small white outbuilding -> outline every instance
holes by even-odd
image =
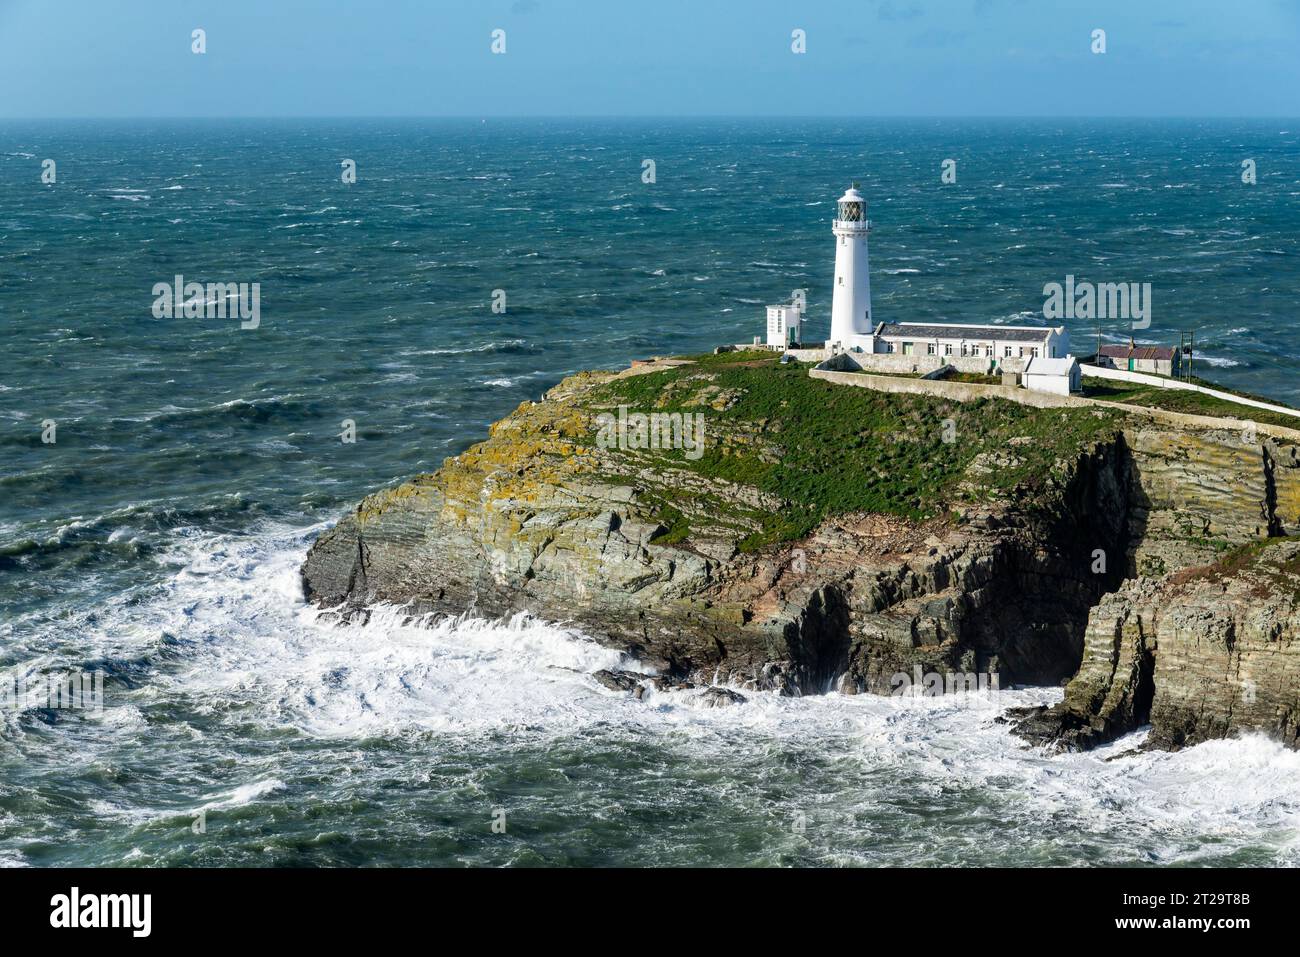
[[[782,349],[791,348],[802,341],[801,329],[802,313],[800,307],[796,302],[791,304],[770,305],[766,307],[767,315],[767,345]]]
[[[1077,359],[1071,356],[1063,358],[1031,357],[1022,372],[1022,382],[1025,388],[1035,391],[1064,395],[1081,391],[1081,370]]]

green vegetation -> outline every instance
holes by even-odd
[[[1300,416],[1292,416],[1251,407],[1189,390],[1172,389],[1139,383],[1084,377],[1084,397],[1161,409],[1182,413],[1240,419],[1300,429]],[[1224,391],[1229,391],[1218,385],[1194,379],[1194,383]],[[1280,405],[1276,400],[1261,398],[1260,400]]]
[[[1248,568],[1252,568],[1267,580],[1254,588],[1257,597],[1265,598],[1288,589],[1296,600],[1300,600],[1300,554],[1278,561],[1268,552],[1276,546],[1298,540],[1293,536],[1272,536],[1254,540],[1225,550],[1219,559],[1212,564],[1184,569],[1174,574],[1171,581],[1180,585],[1198,581],[1224,582],[1238,577]],[[1261,561],[1268,554],[1268,560]]]
[[[587,402],[591,414],[627,406],[631,412],[704,413],[705,454],[692,462],[679,450],[613,451],[624,474],[607,476],[611,484],[626,480],[627,475],[651,476],[644,495],[656,508],[673,542],[690,537],[692,525],[728,526],[748,530],[740,545],[747,550],[806,535],[827,516],[851,512],[877,512],[918,520],[934,518],[961,507],[1049,484],[1057,461],[1073,460],[1086,445],[1113,434],[1122,413],[1092,409],[1037,409],[994,398],[962,404],[932,397],[881,393],[811,379],[806,366],[780,363],[771,353],[751,351],[699,356],[690,365],[610,381],[594,388]],[[775,510],[744,504],[721,483],[749,485],[785,503]]]
[[[1239,389],[1229,388],[1219,383],[1207,380],[1197,376],[1193,376],[1188,380],[1179,381],[1189,381],[1193,384],[1231,394],[1237,396],[1277,405],[1287,405],[1283,402],[1280,402],[1275,398],[1248,392]]]

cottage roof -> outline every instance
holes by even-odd
[[[1017,327],[989,325],[905,323],[881,323],[876,334],[888,337],[912,336],[921,339],[960,338],[969,339],[985,339],[1012,342],[1044,342],[1054,330],[1047,327]]]
[[[1109,358],[1145,360],[1173,360],[1177,350],[1173,347],[1141,347],[1125,345],[1105,345],[1100,348],[1100,355]]]

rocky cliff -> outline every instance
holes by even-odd
[[[1069,682],[1064,703],[1051,711],[1019,716],[1025,736],[1060,747],[1088,747],[1151,720],[1155,742],[1170,746],[1245,729],[1264,729],[1295,744],[1298,714],[1292,545],[1281,537],[1300,533],[1300,467],[1294,446],[1234,430],[1176,428],[1107,409],[1033,409],[995,400],[960,405],[925,396],[887,395],[810,380],[804,370],[745,353],[573,376],[492,427],[489,438],[427,475],[368,498],[314,544],[302,572],[307,598],[355,615],[374,602],[402,603],[418,613],[500,616],[519,611],[576,623],[595,638],[627,650],[669,683],[726,684],[790,694],[890,692],[897,674],[994,675],[999,684]],[[690,446],[691,422],[703,427],[703,448]],[[607,684],[634,687],[637,678],[613,675]]]

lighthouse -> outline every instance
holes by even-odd
[[[873,351],[871,336],[873,328],[871,308],[868,254],[868,238],[870,224],[866,216],[866,202],[853,184],[837,202],[837,218],[832,222],[836,245],[830,340],[826,347],[846,350],[859,345],[869,352]]]

